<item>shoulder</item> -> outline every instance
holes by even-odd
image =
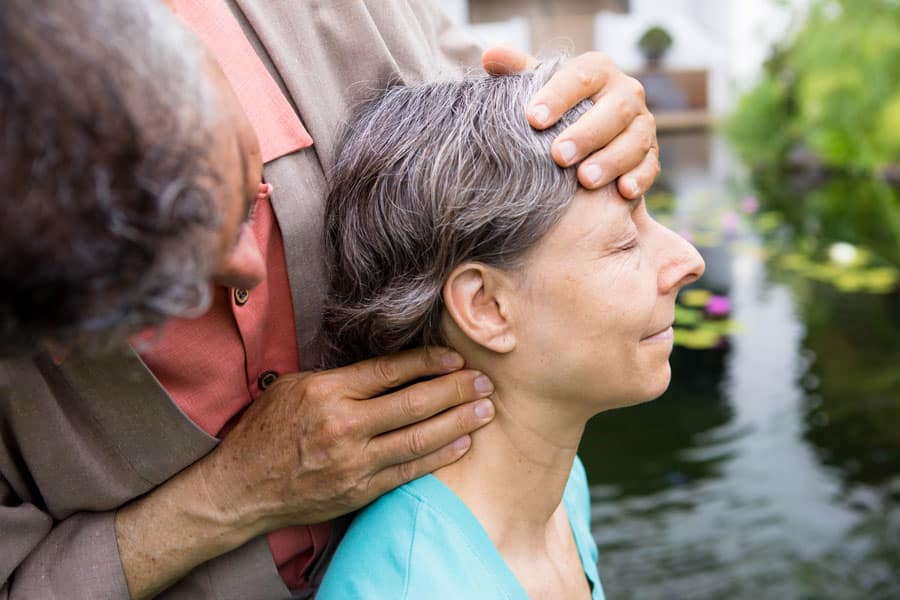
[[[316,598],[322,600],[351,598],[394,599],[405,598],[409,582],[412,552],[420,519],[419,514],[426,502],[410,489],[410,483],[388,493],[365,508],[357,515],[340,544],[328,568]]]
[[[361,511],[352,524],[337,550],[316,596],[317,600],[334,600],[350,598],[365,598],[369,600],[400,600],[426,597],[433,600],[496,598],[494,577],[477,544],[473,542],[467,519],[461,518],[459,500],[446,497],[450,493],[434,476],[427,476],[392,491]],[[485,597],[486,586],[491,592]]]

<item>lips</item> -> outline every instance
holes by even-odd
[[[641,341],[667,341],[673,339],[674,335],[673,329],[672,327],[673,323],[672,323],[650,335],[646,337],[641,339]]]

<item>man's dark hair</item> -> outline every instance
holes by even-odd
[[[30,354],[41,340],[106,346],[141,327],[160,322],[164,317],[205,309],[209,301],[208,278],[218,246],[219,210],[216,197],[221,177],[209,161],[209,139],[218,106],[205,76],[203,52],[161,0],[96,0],[89,2],[46,0],[3,0],[0,12],[0,188],[3,192],[0,254],[0,355]]]

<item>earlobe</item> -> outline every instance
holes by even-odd
[[[461,332],[472,341],[481,346],[496,353],[509,353],[515,349],[516,339],[511,316],[511,304],[513,297],[508,277],[499,270],[477,263],[466,263],[456,268],[447,279],[443,289],[444,302],[449,316]]]

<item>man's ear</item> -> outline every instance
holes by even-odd
[[[462,264],[452,271],[443,288],[443,298],[448,315],[465,336],[485,348],[498,353],[508,353],[515,349],[516,341],[511,319],[512,312],[513,290],[509,277],[499,270],[475,262]]]

